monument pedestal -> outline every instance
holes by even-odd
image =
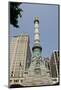
[[[45,66],[44,62],[40,59],[36,57],[34,59],[33,57],[31,64],[29,68],[28,73],[25,79],[24,80],[24,85],[27,86],[32,86],[45,85],[51,85],[52,83],[52,81],[47,69]]]

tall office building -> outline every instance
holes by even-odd
[[[31,53],[29,45],[30,40],[29,42],[29,36],[27,34],[23,34],[23,35],[13,37],[10,43],[10,85],[16,84],[20,84],[20,86],[23,79],[24,75],[27,71],[28,67],[29,68],[31,61]]]
[[[50,65],[51,73],[51,77],[54,78],[59,78],[59,51],[54,51],[51,56]]]

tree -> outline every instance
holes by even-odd
[[[18,16],[22,17],[21,12],[23,11],[20,7],[19,9],[19,5],[22,3],[16,2],[10,2],[10,25],[11,23],[14,27],[18,28],[19,27],[18,24]]]

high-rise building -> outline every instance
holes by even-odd
[[[22,81],[25,73],[26,73],[28,68],[29,68],[31,61],[31,53],[29,44],[30,40],[29,42],[29,36],[27,34],[23,34],[23,35],[13,37],[11,40],[10,45],[10,85],[17,84],[21,84]]]
[[[51,77],[54,78],[59,78],[59,51],[54,51],[51,56],[50,65],[51,73]]]

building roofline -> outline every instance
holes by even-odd
[[[15,37],[26,36],[30,36],[26,33],[21,33],[23,34],[12,36]]]

